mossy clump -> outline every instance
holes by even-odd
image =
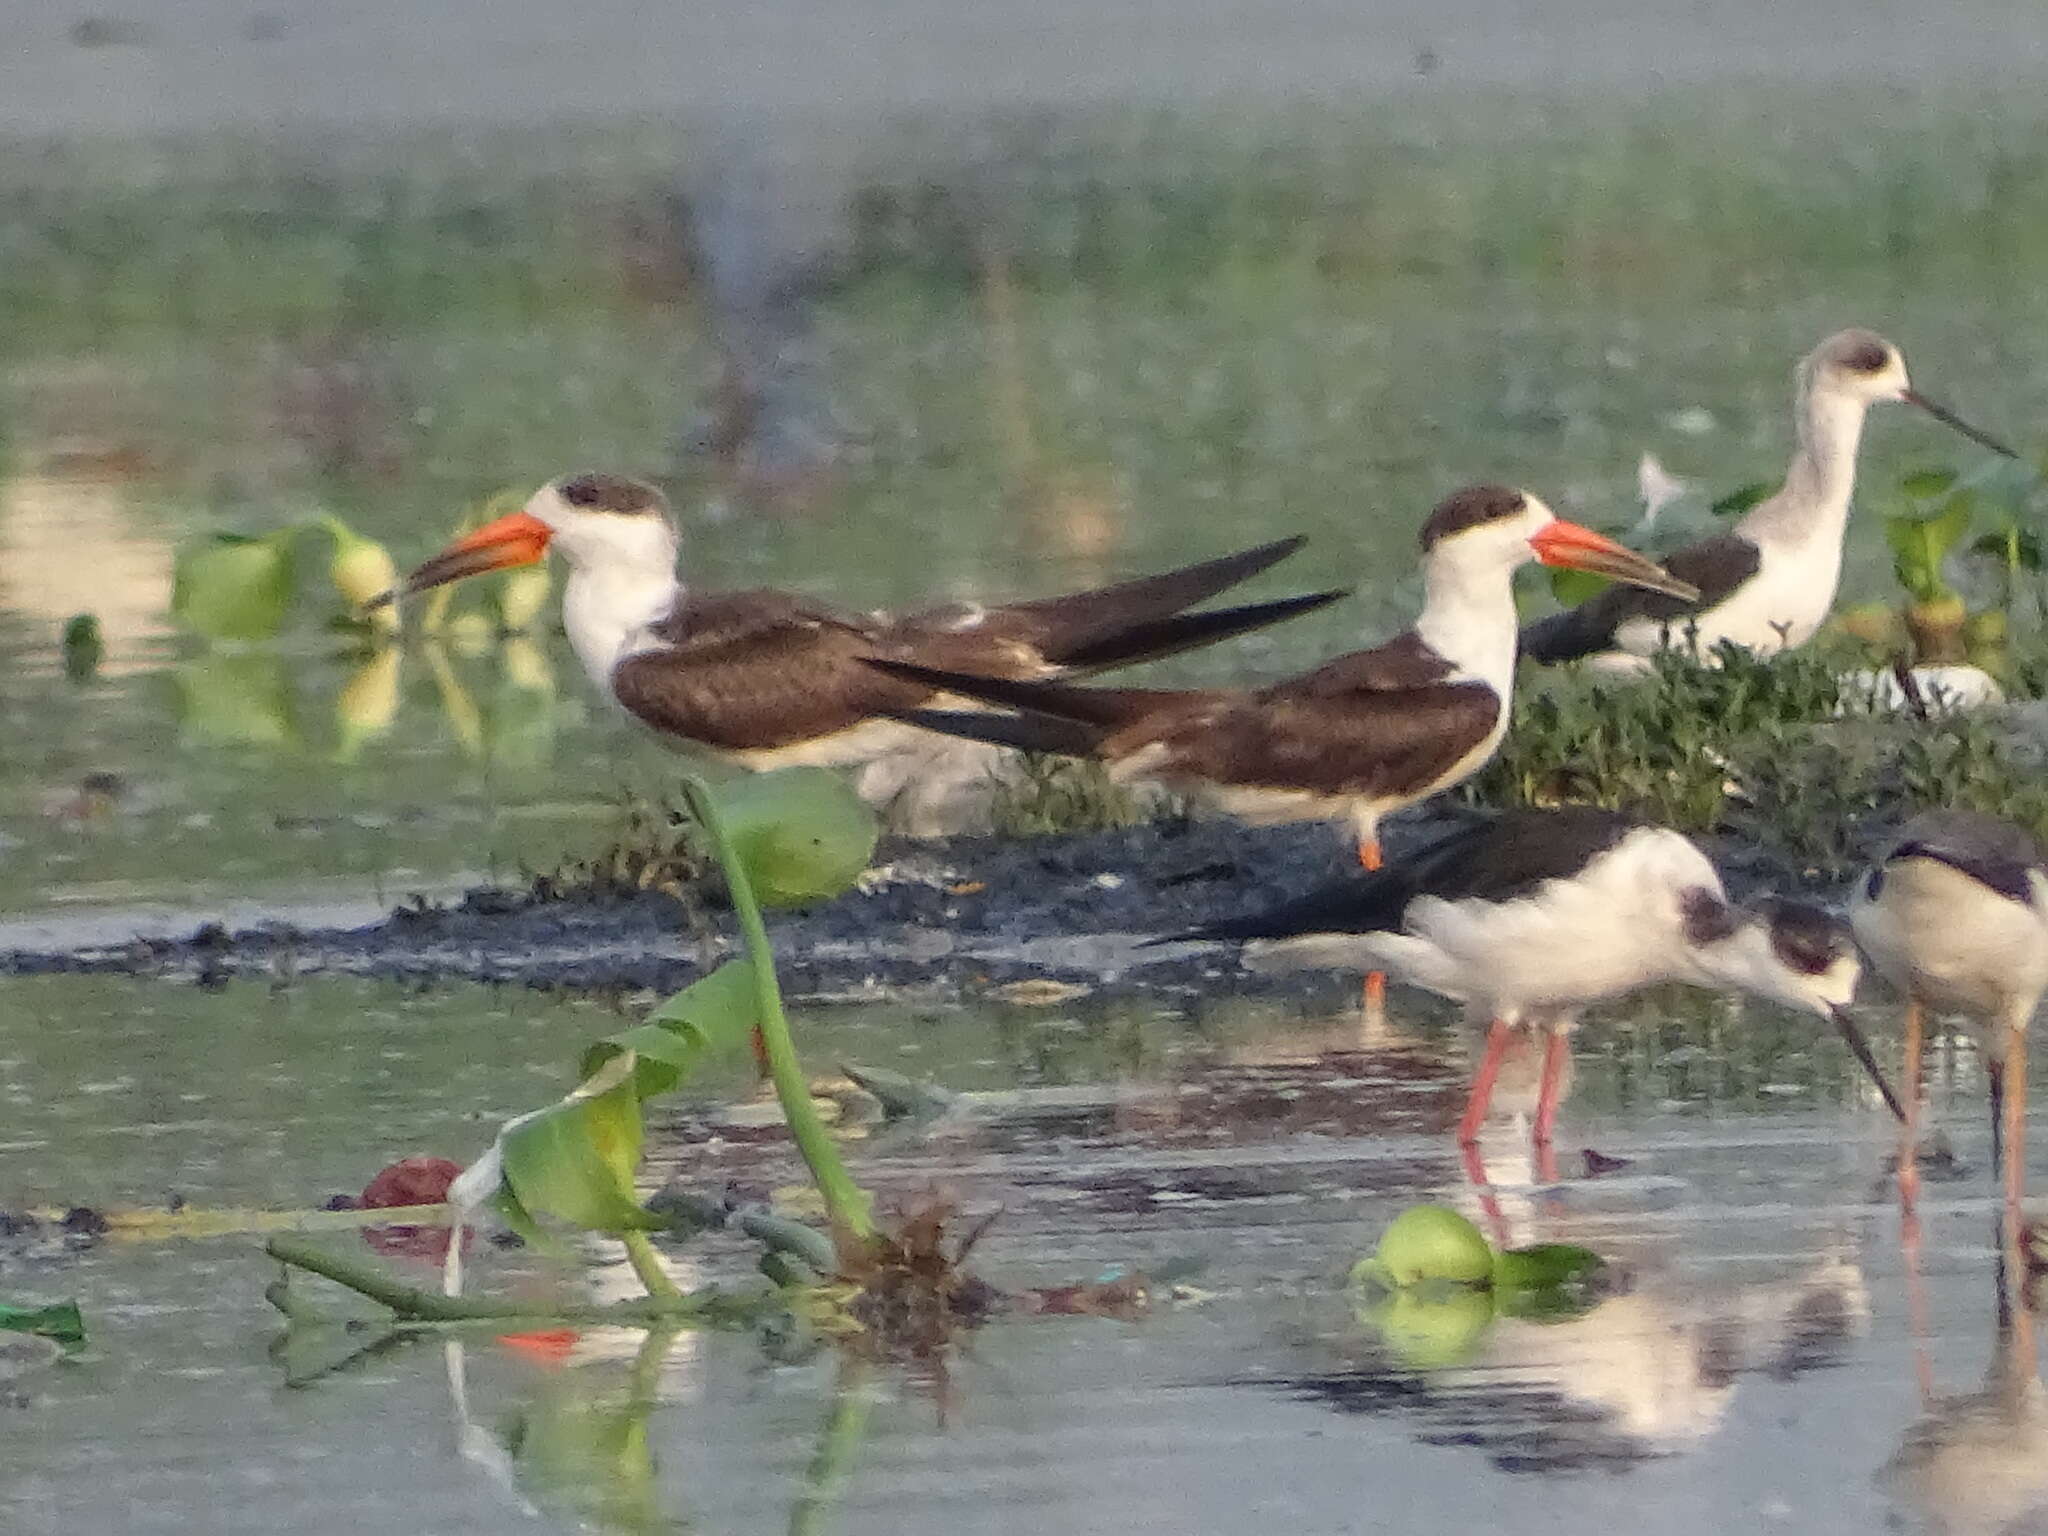
[[[1116,783],[1103,765],[1094,761],[1034,753],[1022,755],[998,780],[991,795],[991,829],[996,836],[1018,838],[1113,829],[1138,825],[1182,813],[1177,798],[1156,790]]]

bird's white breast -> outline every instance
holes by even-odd
[[[1997,1019],[2010,999],[2030,1010],[2048,984],[2048,882],[2033,874],[2033,900],[2025,904],[2003,897],[1950,865],[1931,858],[1904,858],[1886,864],[1880,892],[1874,901],[1861,886],[1850,910],[1856,940],[1896,989],[1911,990],[1937,1010],[1966,1012],[1983,1023]]]

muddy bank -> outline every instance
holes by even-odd
[[[815,909],[771,915],[770,926],[791,995],[827,999],[903,991],[940,995],[989,992],[1021,981],[1052,980],[1129,993],[1194,988],[1238,967],[1231,950],[1154,952],[1136,947],[1146,938],[1275,903],[1351,867],[1349,849],[1334,828],[1317,824],[1254,828],[1227,821],[1168,820],[1133,828],[1023,840],[980,838],[884,845],[862,887]],[[342,974],[397,980],[475,980],[585,989],[677,989],[732,952],[732,926],[715,893],[539,900],[520,890],[484,887],[443,906],[415,902],[365,927],[312,928],[272,924],[229,930],[196,914],[189,937],[0,950],[0,974],[106,973],[202,982]],[[1758,847],[1722,838],[1708,843],[1737,897],[1801,884],[1801,874]],[[1433,809],[1391,821],[1386,836],[1390,857],[1443,834],[1463,812]],[[1258,989],[1299,990],[1335,985],[1328,977],[1244,977]]]

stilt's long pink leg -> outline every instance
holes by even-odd
[[[1512,1032],[1507,1021],[1496,1018],[1491,1023],[1483,1055],[1475,1074],[1458,1130],[1458,1138],[1461,1145],[1470,1146],[1476,1142],[1487,1113],[1505,1050]]]
[[[1536,1148],[1538,1177],[1546,1183],[1556,1183],[1558,1178],[1553,1136],[1564,1070],[1568,1057],[1568,1038],[1564,1031],[1552,1027],[1547,1036],[1539,1083],[1538,1101],[1532,1128],[1532,1138]]]
[[[2020,1236],[2023,1224],[2022,1204],[2025,1179],[2026,1032],[2024,1026],[2009,1029],[2003,1068],[2004,1088],[2002,1153],[2005,1209],[2005,1245],[2010,1261],[2016,1265],[2020,1262]]]
[[[1924,1009],[1918,998],[1909,995],[1906,1003],[1902,1094],[1904,1112],[1897,1174],[1902,1212],[1911,1220],[1918,1192],[1917,1132],[1921,1095],[1921,1072],[1924,1030]]]

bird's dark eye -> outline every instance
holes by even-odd
[[[1870,374],[1882,372],[1889,365],[1890,355],[1888,348],[1880,343],[1874,341],[1856,344],[1842,357],[1842,366],[1854,371]]]

